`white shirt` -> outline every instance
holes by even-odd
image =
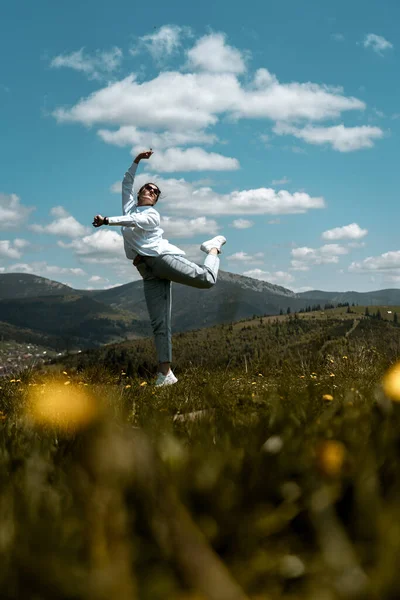
[[[121,230],[123,235],[125,252],[128,259],[133,260],[138,254],[146,256],[159,256],[165,254],[172,254],[185,255],[184,251],[171,244],[165,239],[162,236],[164,232],[160,226],[160,215],[156,209],[152,206],[138,206],[133,195],[133,186],[135,174],[138,166],[134,161],[131,166],[125,174],[122,184],[122,207],[123,215],[115,217],[108,217],[108,221],[109,225],[122,226]]]

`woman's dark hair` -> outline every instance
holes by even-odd
[[[156,201],[157,201],[161,194],[161,191],[157,185],[158,184],[156,184],[152,182],[148,182],[142,186],[141,187],[138,192],[137,194],[137,198],[138,197],[140,193],[146,186],[150,184],[151,185],[157,188],[158,192]]]

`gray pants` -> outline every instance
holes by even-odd
[[[143,261],[135,265],[143,279],[145,298],[153,331],[158,359],[159,363],[172,361],[171,320],[171,282],[174,282],[202,289],[210,288],[216,283],[220,261],[219,256],[208,254],[202,267],[188,260],[182,255],[163,255],[156,257],[143,257]]]

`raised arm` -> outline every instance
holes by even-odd
[[[122,211],[123,215],[127,215],[132,209],[135,203],[133,192],[133,188],[134,180],[138,164],[143,159],[149,159],[153,153],[151,147],[149,151],[143,152],[138,154],[134,160],[132,164],[128,170],[125,174],[122,183]]]

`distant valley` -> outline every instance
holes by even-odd
[[[97,347],[108,343],[150,336],[151,332],[143,291],[142,281],[137,281],[106,290],[77,290],[58,282],[30,274],[11,273],[0,275],[0,340],[15,340],[21,342],[33,343],[59,350],[72,350]],[[181,285],[173,284],[173,302],[172,325],[175,333],[241,320],[257,315],[277,315],[281,312],[295,312],[310,306],[343,303],[371,306],[384,305],[391,306],[400,305],[400,289],[390,289],[364,293],[311,291],[299,294],[277,285],[220,270],[218,284],[209,290],[200,290]]]

